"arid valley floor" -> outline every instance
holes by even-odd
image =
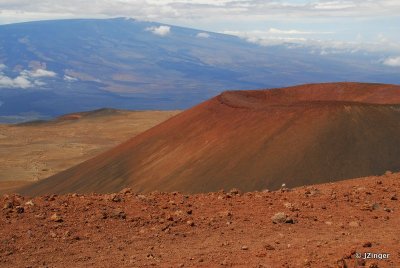
[[[17,125],[0,125],[0,193],[14,189],[19,186],[43,179],[86,160],[152,127],[178,113],[180,111],[124,111],[109,109],[104,109],[85,113],[70,114],[49,122],[36,123]]]

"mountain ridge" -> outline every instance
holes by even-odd
[[[384,55],[372,52],[337,53],[320,55],[315,50],[308,47],[294,47],[289,44],[265,46],[260,46],[237,37],[208,31],[207,37],[198,37],[204,31],[160,23],[120,19],[92,19],[54,20],[4,25],[0,25],[0,122],[46,119],[81,110],[92,110],[104,107],[133,110],[167,110],[186,109],[227,90],[244,88],[251,89],[290,86],[298,84],[353,80],[363,82],[400,83],[397,68],[383,65],[380,61]],[[169,30],[160,35],[156,30],[164,25]]]

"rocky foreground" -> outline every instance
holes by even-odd
[[[169,267],[221,267],[225,266],[244,267],[400,267],[400,204],[399,200],[400,174],[387,174],[383,176],[349,180],[343,182],[275,191],[241,193],[236,190],[206,194],[186,195],[179,193],[166,193],[136,194],[126,189],[117,194],[103,195],[94,194],[84,195],[71,194],[59,196],[45,196],[32,198],[15,195],[4,195],[0,200],[0,267],[148,267],[152,266]],[[357,259],[358,253],[379,253],[374,256],[381,259]]]

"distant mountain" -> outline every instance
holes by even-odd
[[[376,84],[342,83],[308,85],[270,90],[240,91],[228,91],[181,113],[108,151],[74,167],[22,189],[21,193],[29,195],[41,195],[51,193],[86,192],[114,192],[130,186],[136,192],[167,191],[178,191],[188,193],[208,192],[236,188],[246,191],[277,189],[284,183],[290,187],[335,181],[343,179],[382,174],[389,170],[399,172],[400,166],[400,86]]]
[[[72,112],[107,107],[123,109],[181,109],[189,107],[228,89],[250,89],[274,87],[313,82],[340,81],[354,81],[400,83],[400,78],[393,68],[387,67],[378,62],[380,56],[360,52],[344,54],[321,55],[310,49],[285,45],[265,47],[250,43],[237,37],[162,24],[122,18],[101,20],[90,19],[43,21],[5,25],[0,26],[0,122],[11,122],[50,117]]]

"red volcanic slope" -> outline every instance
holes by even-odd
[[[400,86],[377,84],[345,83],[305,85],[279,89],[252,91],[228,91],[178,115],[105,153],[81,164],[35,184],[21,189],[20,193],[33,195],[50,193],[85,192],[113,192],[128,186],[139,192],[160,191],[205,192],[236,187],[246,191],[261,190],[265,188],[276,189],[284,183],[289,187],[326,182],[349,178],[381,174],[387,170],[400,171]]]

